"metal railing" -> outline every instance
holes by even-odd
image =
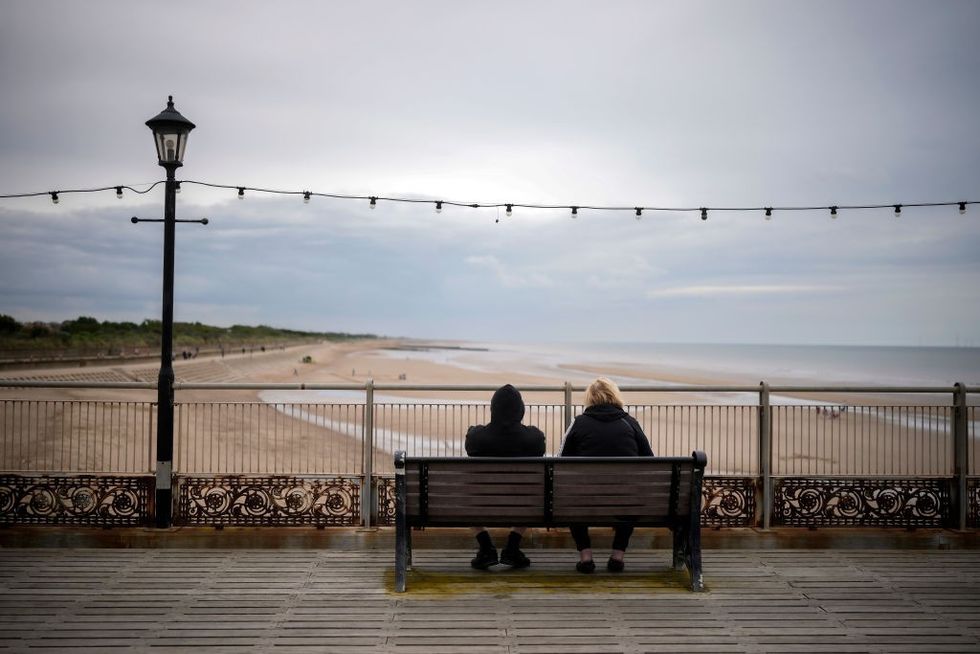
[[[153,472],[155,445],[155,404],[148,402],[119,401],[39,400],[18,400],[0,399],[0,471],[7,472],[138,473]]]
[[[232,402],[178,402],[175,407],[175,472],[193,474],[294,474],[298,475],[339,474],[362,475],[363,421],[365,410],[364,404]]]
[[[825,407],[772,405],[773,474],[787,476],[808,475],[857,476],[950,476],[953,471],[952,407],[938,406],[847,406]]]
[[[798,477],[953,478],[960,497],[966,497],[967,477],[980,475],[980,450],[976,444],[977,406],[967,406],[967,393],[979,393],[980,389],[961,387],[770,387],[764,383],[759,386],[623,386],[630,413],[638,419],[658,456],[681,456],[699,448],[709,454],[709,476],[757,480],[763,527],[772,513],[774,479]],[[272,384],[176,383],[174,473],[178,475],[342,475],[358,477],[369,491],[369,479],[392,473],[391,453],[400,448],[412,455],[462,456],[467,427],[489,422],[489,398],[494,386],[367,384]],[[0,472],[104,473],[109,474],[154,472],[155,403],[145,401],[0,399]],[[526,386],[521,389],[529,399],[524,423],[537,425],[546,434],[548,454],[558,454],[565,428],[583,409],[572,398],[585,389],[567,384],[559,386]],[[186,391],[288,391],[290,396],[245,402],[181,400]],[[149,389],[154,383],[0,382],[0,388]],[[641,400],[645,393],[676,396],[696,394],[701,403],[657,403]],[[703,400],[706,393],[749,394],[758,401],[734,403],[725,395],[712,404]],[[808,393],[852,397],[849,404],[807,401]],[[341,391],[336,398],[314,394],[321,391]],[[363,493],[365,507],[374,504],[370,493]],[[371,511],[364,511],[364,524],[369,524]],[[895,397],[887,404],[880,397],[890,394]]]

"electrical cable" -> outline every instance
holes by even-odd
[[[433,204],[437,212],[445,206],[451,206],[478,209],[483,208],[505,208],[509,217],[515,208],[551,210],[560,209],[570,210],[572,217],[578,217],[579,210],[602,211],[633,211],[638,219],[645,212],[700,212],[701,220],[707,220],[708,212],[765,212],[767,219],[771,218],[772,212],[813,211],[829,211],[832,218],[836,218],[842,210],[892,209],[899,216],[902,208],[956,206],[961,214],[965,212],[967,205],[980,204],[980,201],[917,202],[843,205],[747,206],[692,207],[688,206],[675,207],[631,205],[574,205],[506,202],[466,202],[454,200],[441,200],[388,196],[328,193],[305,190],[288,190],[214,183],[195,180],[180,180],[176,184],[191,185],[237,191],[239,199],[243,199],[246,191],[268,194],[302,196],[305,204],[313,197],[347,200],[368,200],[372,209],[379,201],[418,204]],[[111,191],[116,191],[117,197],[121,197],[121,190],[125,189],[137,194],[146,194],[166,180],[152,182],[146,189],[140,190],[130,185],[114,185],[85,189],[72,189],[0,195],[0,199],[24,198],[50,195],[57,204],[59,195]]]

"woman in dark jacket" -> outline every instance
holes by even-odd
[[[653,456],[652,449],[639,423],[623,409],[623,400],[617,385],[607,378],[599,377],[586,390],[584,412],[576,418],[565,434],[560,456]],[[613,551],[607,563],[607,570],[620,573],[624,568],[624,555],[634,528],[630,524],[614,527]],[[588,528],[583,525],[569,528],[581,557],[575,568],[580,572],[589,574],[595,570]]]

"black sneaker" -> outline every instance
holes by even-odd
[[[593,560],[584,561],[580,561],[576,563],[576,570],[581,573],[588,574],[593,573],[595,569],[595,564]]]
[[[607,562],[607,570],[611,572],[621,572],[625,569],[624,561],[615,559],[610,557]]]
[[[531,565],[531,561],[519,548],[511,549],[506,548],[501,551],[500,558],[500,563],[510,566],[513,568],[518,569],[529,567]]]
[[[480,548],[476,555],[471,561],[471,566],[476,569],[482,570],[486,570],[490,567],[498,563],[498,554],[495,548],[487,549]]]

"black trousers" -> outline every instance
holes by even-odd
[[[614,536],[612,548],[617,550],[626,551],[628,547],[629,541],[634,530],[633,525],[622,525],[614,527]],[[569,528],[576,545],[578,551],[591,548],[591,540],[589,534],[589,528],[584,526],[575,526]]]

